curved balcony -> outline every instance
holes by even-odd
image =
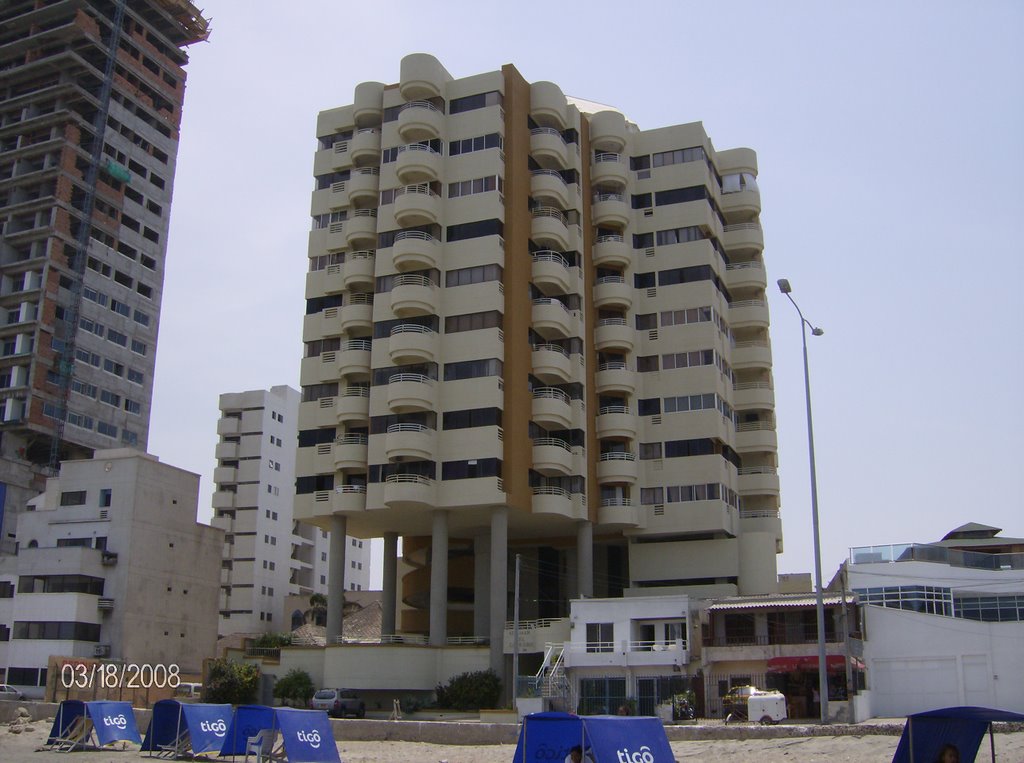
[[[629,221],[629,205],[624,194],[618,193],[600,193],[593,196],[592,215],[593,222],[597,225],[610,225],[621,228],[625,227]]]
[[[389,475],[385,480],[384,487],[384,503],[389,508],[432,508],[435,504],[435,484],[433,480],[419,475],[405,474]]]
[[[403,57],[400,64],[400,73],[399,90],[403,98],[408,101],[440,96],[444,90],[445,85],[451,78],[436,57],[423,53],[413,53]]]
[[[375,246],[377,238],[377,209],[355,209],[351,217],[345,223],[345,232],[348,245],[354,249],[362,249]]]
[[[747,328],[760,328],[767,329],[769,325],[769,315],[767,302],[763,299],[749,299],[730,302],[728,320],[731,327],[735,330]]]
[[[767,284],[764,265],[759,261],[754,261],[731,263],[726,266],[725,282],[728,289],[765,289]]]
[[[362,472],[366,471],[367,465],[367,455],[368,437],[363,434],[351,434],[336,438],[333,447],[334,470],[345,472],[357,471]]]
[[[625,189],[628,181],[628,166],[621,155],[617,153],[605,152],[596,154],[593,161],[590,180],[593,185],[612,185],[620,189]]]
[[[595,306],[600,309],[607,308],[625,310],[632,308],[633,298],[633,288],[622,275],[602,276],[596,280],[592,294]]]
[[[558,487],[548,486],[540,486],[532,488],[532,514],[543,514],[556,515],[573,519],[574,511],[572,497],[568,491]]]
[[[391,310],[400,317],[404,317],[428,315],[437,313],[438,292],[437,285],[425,276],[414,274],[404,274],[395,276],[390,294]]]
[[[334,401],[335,414],[338,424],[364,423],[369,421],[369,400],[370,392],[367,386],[350,386],[341,389]]]
[[[395,168],[400,182],[408,184],[429,182],[439,180],[442,161],[442,157],[430,147],[414,143],[400,147]]]
[[[572,274],[568,260],[560,253],[550,250],[540,250],[532,254],[532,281],[544,295],[565,294],[570,291]]]
[[[571,200],[568,186],[560,173],[554,170],[546,169],[532,170],[530,192],[532,197],[539,201],[546,202],[559,208],[569,208]]]
[[[430,460],[436,457],[436,431],[421,424],[411,423],[397,423],[388,426],[385,439],[385,454],[388,460],[394,462],[408,460]]]
[[[598,236],[593,246],[593,263],[600,267],[628,267],[632,261],[631,249],[627,245],[622,235],[616,234]]]
[[[371,366],[371,341],[358,339],[343,342],[338,350],[334,353],[337,372],[340,377],[352,379],[365,379],[369,377]]]
[[[340,328],[342,332],[350,334],[359,331],[368,331],[372,329],[373,321],[372,315],[373,311],[373,303],[372,294],[354,293],[349,295],[349,302],[339,308],[340,320]]]
[[[633,439],[637,438],[637,427],[636,418],[628,405],[610,405],[599,408],[596,420],[596,433],[599,438],[610,438]]]
[[[387,388],[387,399],[389,407],[393,412],[397,413],[434,410],[435,406],[436,389],[433,380],[423,374],[409,373],[401,373],[390,376]]]
[[[361,167],[369,165],[379,165],[381,156],[381,134],[379,128],[363,128],[356,131],[349,143],[349,154],[354,165]]]
[[[398,116],[398,130],[401,137],[410,143],[425,140],[440,138],[444,122],[444,114],[428,101],[412,101],[404,105],[401,109]]]
[[[353,104],[353,114],[354,122],[357,127],[367,127],[373,125],[380,125],[383,112],[383,99],[384,83],[374,82],[364,82],[355,86]]]
[[[439,338],[437,333],[428,327],[415,324],[398,324],[391,329],[389,337],[389,353],[391,361],[397,365],[432,362],[437,359]]]
[[[737,425],[735,438],[736,450],[741,453],[748,452],[777,452],[777,435],[774,426],[771,422],[757,421],[755,422],[747,422]]]
[[[533,466],[536,471],[546,476],[570,475],[572,471],[573,457],[571,448],[568,442],[560,438],[542,437],[533,440]]]
[[[774,390],[770,382],[740,382],[733,385],[733,407],[737,409],[748,409],[753,408],[771,410],[775,408]]]
[[[639,507],[633,505],[632,500],[627,498],[611,498],[601,500],[598,515],[598,523],[604,527],[620,529],[630,527],[636,527],[641,524]]]
[[[379,193],[379,169],[375,167],[364,167],[352,171],[349,179],[346,183],[346,188],[351,204],[357,204],[376,205]]]
[[[603,351],[632,352],[634,347],[635,331],[625,318],[613,317],[598,320],[594,332],[596,350]]]
[[[555,299],[543,297],[532,300],[532,328],[545,339],[558,338],[565,338],[576,334],[576,318],[563,303]]]
[[[372,290],[374,282],[375,252],[371,250],[362,250],[346,254],[343,270],[343,280],[344,288],[353,291]]]
[[[440,262],[438,241],[428,233],[417,231],[401,231],[396,234],[392,250],[392,263],[397,270],[401,271],[410,270],[435,269],[439,267]]]
[[[721,241],[724,248],[728,251],[735,251],[749,249],[763,251],[763,231],[759,222],[747,222],[723,226]]]
[[[606,110],[589,115],[590,138],[591,144],[596,151],[615,152],[621,153],[625,148],[628,134],[625,117],[622,112],[611,110]]]
[[[738,492],[742,495],[780,495],[780,486],[777,467],[773,466],[752,466],[750,467],[742,467],[737,470],[738,478],[737,484]]]
[[[532,156],[544,169],[563,169],[569,167],[568,151],[567,146],[560,131],[550,127],[539,127],[531,130],[530,137],[530,151]]]
[[[533,390],[532,397],[532,420],[544,426],[555,429],[569,429],[572,425],[572,410],[568,394],[557,388],[541,387]]]
[[[441,203],[440,197],[425,184],[418,184],[396,189],[393,208],[396,221],[399,225],[406,227],[436,223],[439,216]]]
[[[596,390],[599,394],[615,392],[626,394],[634,394],[636,386],[636,373],[632,370],[622,361],[613,361],[598,365],[595,377]]]
[[[599,484],[617,484],[624,483],[631,484],[636,482],[638,471],[635,454],[628,452],[609,452],[600,454],[597,466],[597,476]]]
[[[365,510],[366,500],[366,485],[337,485],[334,490],[334,494],[331,508],[335,512],[348,512]]]
[[[537,244],[559,251],[566,251],[569,247],[569,236],[566,217],[562,211],[556,208],[543,206],[534,209],[532,213],[532,228],[531,237]]]
[[[734,213],[746,215],[759,215],[761,210],[760,192],[755,188],[748,188],[737,192],[727,193],[722,193],[719,200],[720,207],[725,214]]]
[[[534,346],[531,353],[533,374],[543,382],[556,384],[571,382],[572,374],[572,366],[568,352],[559,345],[549,344],[539,344]]]
[[[534,121],[540,124],[552,125],[562,129],[568,126],[568,120],[567,101],[561,89],[557,84],[547,81],[541,81],[530,84],[530,111]]]
[[[730,360],[732,367],[737,370],[752,368],[765,368],[770,369],[772,365],[772,357],[770,343],[766,340],[761,339],[757,340],[737,341],[732,349]]]

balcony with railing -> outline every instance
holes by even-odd
[[[399,365],[434,362],[438,356],[439,334],[429,327],[416,324],[398,324],[391,329],[389,337],[389,354],[392,362]]]
[[[606,405],[598,409],[596,420],[596,430],[598,438],[633,439],[637,437],[637,419],[628,405]]]
[[[563,302],[554,298],[542,297],[533,300],[532,307],[532,328],[545,339],[561,339],[576,335],[578,331],[577,323],[578,317],[574,311],[569,310]]]
[[[396,222],[403,227],[432,224],[437,222],[440,214],[441,204],[440,196],[432,190],[428,184],[415,184],[402,187],[395,190],[393,209]]]
[[[574,505],[571,494],[563,488],[551,486],[541,486],[532,488],[532,514],[544,514],[570,518],[574,518]]]
[[[333,398],[336,418],[338,424],[363,423],[368,421],[369,413],[369,386],[349,386],[341,389],[337,397]]]
[[[742,262],[732,262],[726,266],[725,280],[726,286],[730,289],[765,289],[767,281],[764,265],[760,260],[751,260]]]
[[[564,661],[567,668],[576,668],[610,666],[626,667],[639,666],[682,666],[689,663],[689,654],[687,642],[682,639],[641,641],[631,640],[600,642],[571,641],[564,644]]]
[[[366,381],[369,377],[371,366],[371,352],[372,344],[370,340],[356,339],[342,342],[338,351],[321,353],[321,360],[326,363],[333,361],[337,376],[352,381]]]
[[[547,476],[562,476],[571,474],[573,466],[573,453],[570,444],[561,438],[553,437],[538,437],[533,440],[533,464],[535,471]]]
[[[569,395],[560,389],[548,387],[541,387],[533,390],[532,397],[532,419],[537,423],[553,429],[569,429],[572,425],[572,410]]]
[[[348,144],[348,153],[353,163],[358,166],[362,166],[370,164],[379,164],[380,160],[381,140],[381,134],[378,128],[367,127],[357,130]]]
[[[386,477],[384,485],[384,504],[390,508],[431,508],[436,505],[434,480],[420,475],[410,474],[396,474]]]
[[[604,351],[625,353],[632,352],[634,348],[635,332],[633,328],[624,317],[599,318],[594,330],[595,346],[598,351]]]
[[[770,451],[776,451],[778,446],[774,422],[770,421],[742,422],[736,426],[736,450],[741,453],[747,452]]]
[[[374,283],[375,255],[374,250],[361,250],[346,254],[343,270],[343,284],[345,289],[357,291],[371,289]]]
[[[595,154],[591,168],[591,181],[592,185],[613,186],[619,189],[625,189],[628,179],[628,165],[620,153],[602,152]]]
[[[385,455],[389,461],[418,460],[430,460],[436,456],[436,431],[424,425],[416,423],[395,423],[387,427],[385,439]]]
[[[629,223],[630,207],[625,195],[621,193],[611,192],[593,194],[592,201],[592,217],[595,224],[600,225],[609,225],[618,228],[623,228]]]
[[[436,269],[439,265],[439,242],[428,233],[417,231],[400,231],[395,236],[392,252],[392,263],[397,271],[429,269]]]
[[[444,113],[428,101],[411,101],[402,106],[398,115],[398,131],[402,138],[410,143],[439,138],[444,124]]]
[[[634,505],[632,499],[626,498],[607,498],[601,500],[598,515],[598,523],[602,528],[615,529],[635,528],[641,525],[641,514],[638,506]]]
[[[546,295],[565,294],[569,292],[575,279],[568,260],[558,252],[550,250],[540,250],[532,254],[532,280],[541,292]]]
[[[774,390],[771,382],[763,381],[756,381],[752,382],[738,382],[733,384],[733,407],[737,409],[745,409],[754,408],[772,410],[775,406]]]
[[[538,127],[532,129],[530,133],[530,151],[532,156],[542,168],[553,169],[566,169],[569,165],[569,151],[561,132],[557,129],[550,127]]]
[[[379,189],[379,170],[375,167],[363,167],[352,171],[349,179],[346,184],[346,188],[350,202],[354,204],[376,205],[378,199]],[[351,225],[348,233],[351,235]]]
[[[609,361],[598,366],[595,376],[596,391],[600,394],[611,393],[634,394],[636,386],[636,373],[623,361]]]
[[[438,313],[438,287],[430,278],[417,274],[403,274],[394,277],[390,294],[391,310],[400,317],[406,317],[430,315]]]
[[[603,267],[628,267],[632,261],[632,249],[627,244],[623,235],[619,234],[608,234],[596,237],[593,247],[593,261],[596,266]]]
[[[593,295],[594,305],[599,309],[609,309],[628,310],[632,307],[633,299],[633,287],[623,275],[608,275],[597,278],[594,284]]]
[[[1024,553],[990,553],[966,551],[928,544],[919,544],[918,543],[855,547],[850,548],[849,559],[851,565],[883,563],[918,562],[927,562],[971,569],[999,571],[1015,571],[1024,570]],[[1001,540],[997,537],[992,539],[994,545]]]
[[[540,206],[532,209],[532,239],[540,245],[558,251],[567,251],[570,247],[570,242],[567,219],[565,213],[560,209],[549,206]]]
[[[740,370],[752,368],[772,368],[772,357],[770,344],[767,339],[751,339],[738,341],[732,346],[731,361],[734,370]]]
[[[345,230],[346,240],[349,246],[354,249],[361,249],[374,246],[377,238],[377,209],[355,209],[345,223]]]
[[[387,398],[389,407],[392,412],[398,413],[435,410],[436,402],[436,387],[434,381],[424,374],[412,373],[398,373],[389,377],[387,388]]]
[[[763,231],[759,222],[742,222],[723,226],[721,242],[727,251],[740,251],[745,250],[762,251],[764,244]]]
[[[597,476],[599,484],[631,484],[636,482],[638,471],[635,454],[631,452],[612,451],[600,454],[597,466]]]
[[[361,511],[365,510],[366,504],[366,485],[340,485],[335,487],[332,499],[332,510],[337,511]]]
[[[569,353],[559,345],[543,343],[533,346],[531,355],[533,374],[544,383],[553,384],[568,383],[572,378],[572,364]]]
[[[531,172],[531,195],[535,200],[548,203],[562,209],[569,208],[572,204],[573,199],[569,189],[561,173],[556,170],[548,169],[538,169]]]
[[[728,319],[731,327],[735,330],[747,328],[769,328],[769,317],[767,301],[761,298],[733,301],[729,303],[729,315]]]
[[[762,465],[758,466],[745,466],[737,469],[738,477],[737,487],[741,496],[750,495],[779,495],[780,488],[777,466]]]
[[[428,146],[416,143],[400,146],[394,168],[401,183],[428,183],[439,179],[443,159],[439,153]]]
[[[362,472],[367,469],[367,453],[368,437],[364,434],[348,434],[336,438],[333,445],[333,453],[334,467],[336,471],[347,472],[355,471]]]

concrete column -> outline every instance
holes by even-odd
[[[382,604],[382,635],[394,635],[396,631],[397,572],[398,533],[390,532],[384,534],[383,563],[383,574],[382,585],[383,589]]]
[[[504,668],[504,646],[503,641],[507,604],[508,519],[508,509],[504,507],[494,509],[491,515],[490,572],[490,666],[505,683]]]
[[[430,590],[429,645],[442,646],[447,643],[448,567],[448,517],[445,511],[435,510],[432,519],[432,536]]]
[[[583,521],[577,527],[577,576],[578,592],[580,597],[593,597],[594,564],[593,559],[593,524],[589,521]]]
[[[486,532],[474,537],[474,635],[481,638],[489,637],[490,621],[490,585],[489,581],[490,565],[490,533]]]
[[[331,518],[328,584],[327,633],[327,643],[332,643],[342,632],[346,563],[346,547],[347,519],[344,515],[334,514]]]

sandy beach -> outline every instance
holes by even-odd
[[[879,763],[890,761],[898,743],[898,736],[873,735],[823,736],[800,738],[690,741],[674,741],[671,746],[677,761],[755,761],[767,763],[792,763],[796,761],[825,761],[845,763]],[[465,746],[391,741],[338,741],[341,760],[345,763],[497,763],[512,760],[514,745]],[[0,761],[11,763],[30,761],[36,763],[68,763],[67,754],[39,750],[45,742],[52,720],[42,720],[32,724],[32,730],[18,734],[9,733],[7,727],[0,727]],[[995,734],[997,758],[1000,763],[1024,763],[1024,732]],[[121,763],[146,757],[130,745],[127,750],[103,750],[76,752],[70,760],[80,763]],[[978,760],[989,760],[985,745]]]

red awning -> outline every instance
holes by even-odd
[[[800,656],[798,657],[782,657],[770,658],[767,662],[767,673],[785,673],[799,671],[816,671],[818,667],[818,656]],[[841,655],[826,655],[826,668],[829,672],[836,671],[845,671],[845,657]],[[856,658],[852,658],[852,665],[855,670],[863,670],[865,665]]]

